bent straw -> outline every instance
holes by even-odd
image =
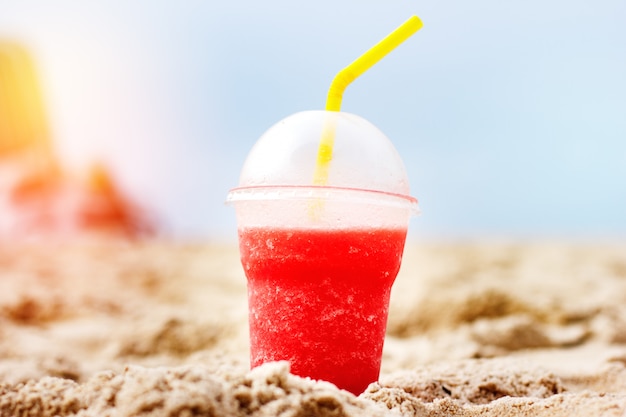
[[[416,16],[412,16],[404,23],[342,70],[334,77],[327,95],[326,111],[340,112],[343,93],[348,85],[420,29],[423,25],[422,21]],[[332,156],[335,132],[335,119],[334,117],[325,124],[318,150],[315,173],[313,181],[315,185],[326,185],[328,177],[328,166]]]

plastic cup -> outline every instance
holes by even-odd
[[[236,210],[241,261],[247,277],[251,367],[274,361],[288,361],[294,374],[328,381],[357,395],[378,378],[379,374],[392,285],[399,270],[410,216],[417,211],[417,200],[409,195],[409,185],[403,164],[395,148],[383,133],[361,117],[344,112],[308,111],[292,115],[270,128],[259,140],[248,155],[241,174],[239,186],[231,190],[227,200]],[[321,135],[329,125],[333,127],[334,147],[324,186],[312,185],[316,170],[316,158]]]

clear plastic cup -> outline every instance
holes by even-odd
[[[288,360],[293,374],[329,381],[341,388],[359,394],[371,383],[378,379],[387,320],[391,287],[400,268],[409,219],[417,210],[417,200],[409,195],[409,185],[403,163],[391,142],[380,130],[359,116],[342,112],[308,111],[295,114],[277,123],[262,136],[250,152],[242,170],[239,186],[231,190],[227,199],[236,209],[241,260],[248,281],[249,317],[252,368],[270,361]],[[313,185],[320,138],[327,127],[332,125],[334,136],[332,159],[328,166],[326,185]]]

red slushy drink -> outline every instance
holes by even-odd
[[[410,216],[417,212],[417,200],[410,196],[408,178],[401,159],[393,145],[381,131],[361,117],[340,111],[345,87],[423,26],[418,16],[411,16],[408,20],[342,70],[334,77],[328,92],[325,111],[307,111],[294,114],[280,121],[262,135],[249,153],[240,175],[239,186],[229,192],[227,201],[236,207],[241,259],[248,281],[251,363],[253,367],[266,362],[284,360],[289,361],[293,374],[329,381],[358,395],[379,375],[392,284],[399,270]]]
[[[357,395],[364,391],[367,386],[378,379],[388,312],[391,287],[399,270],[406,236],[406,228],[386,229],[367,228],[349,229],[247,228],[239,230],[241,260],[248,280],[249,316],[252,367],[271,361],[285,360],[290,362],[292,374],[328,381]]]
[[[292,374],[329,381],[358,395],[379,376],[392,285],[400,267],[410,217],[417,211],[417,200],[410,196],[407,176],[401,159],[389,139],[372,124],[355,115],[339,112],[309,111],[295,114],[276,124],[261,137],[250,152],[240,175],[239,186],[230,190],[227,201],[236,208],[241,260],[247,279],[252,367],[273,361],[289,361]],[[316,157],[321,136],[329,131],[330,125],[334,135],[332,162],[322,173],[325,184],[311,183],[319,175]]]

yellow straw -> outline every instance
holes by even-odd
[[[340,112],[343,93],[347,86],[390,52],[420,29],[423,25],[422,21],[416,16],[412,16],[404,23],[342,70],[334,77],[329,90],[326,103],[326,111]],[[332,157],[332,152],[334,144],[335,129],[334,116],[332,120],[327,122],[323,132],[318,150],[314,180],[314,185],[325,185],[328,178],[328,165]]]
[[[404,23],[342,70],[336,75],[332,82],[328,93],[326,105],[326,110],[331,111],[340,111],[343,93],[346,87],[352,82],[416,32],[423,26],[422,21],[416,16],[412,16]]]

